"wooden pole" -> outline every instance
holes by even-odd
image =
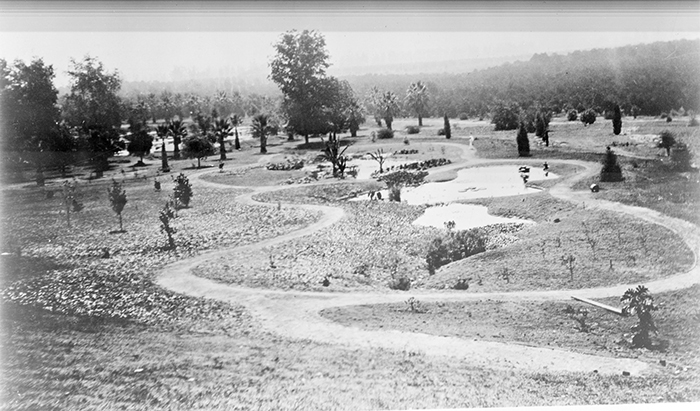
[[[592,305],[596,307],[601,308],[608,311],[618,315],[623,316],[625,315],[622,310],[621,308],[617,308],[588,299],[580,297],[572,296],[572,299],[588,304]]]

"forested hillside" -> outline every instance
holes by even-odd
[[[526,109],[536,103],[557,113],[568,107],[579,109],[592,108],[600,113],[618,103],[626,113],[636,104],[641,114],[654,115],[680,108],[697,110],[700,103],[700,40],[682,40],[678,41],[574,52],[567,55],[535,54],[530,60],[462,74],[384,75],[344,76],[360,96],[367,95],[373,86],[393,92],[401,99],[412,81],[421,80],[427,84],[431,97],[431,115],[447,114],[453,117],[461,113],[476,116],[488,114],[498,103],[509,104],[514,103]]]

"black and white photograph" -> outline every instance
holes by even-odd
[[[700,406],[700,1],[192,1],[0,1],[0,410],[353,410],[689,410]]]

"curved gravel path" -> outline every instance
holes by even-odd
[[[390,330],[384,331],[370,331],[342,326],[320,316],[319,312],[327,308],[352,305],[403,302],[409,294],[402,292],[369,293],[361,292],[339,293],[297,292],[245,288],[223,284],[193,275],[192,269],[205,261],[240,251],[262,248],[311,234],[333,224],[343,218],[344,212],[341,208],[327,206],[287,204],[283,206],[323,212],[320,220],[306,227],[272,239],[245,246],[208,252],[164,267],[157,276],[157,283],[167,289],[192,296],[203,297],[244,305],[265,329],[287,338],[303,339],[355,348],[405,350],[431,355],[464,358],[473,366],[501,369],[514,369],[536,372],[576,372],[608,374],[620,374],[624,371],[636,375],[654,372],[657,366],[633,359],[617,358],[577,353],[555,348],[526,346],[521,344],[486,341],[473,341],[456,338]],[[655,211],[597,199],[589,192],[573,192],[570,187],[578,181],[596,174],[600,171],[600,164],[573,160],[551,160],[550,163],[564,163],[581,167],[584,171],[564,179],[549,190],[554,197],[596,208],[622,212],[665,227],[677,233],[689,246],[696,256],[700,250],[700,232],[693,224],[663,215]],[[515,292],[463,293],[451,291],[412,290],[410,295],[418,297],[423,301],[463,301],[487,299],[520,301],[531,300],[567,300],[573,295],[591,298],[600,298],[619,295],[638,284],[625,284],[614,286],[583,289]],[[690,271],[647,283],[648,287],[656,292],[681,289],[700,282],[700,270],[695,263]],[[433,171],[444,171],[510,161],[477,159],[473,148],[461,144],[441,143],[462,149],[463,162],[442,167]],[[238,196],[236,200],[245,204],[277,206],[255,201],[252,197],[259,193],[282,189],[278,186],[254,188],[252,192]],[[191,174],[191,180],[197,184],[220,188],[233,187],[200,179],[201,173]]]

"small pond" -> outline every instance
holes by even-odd
[[[489,197],[496,197],[526,194],[540,192],[535,188],[526,187],[520,175],[517,165],[493,166],[468,168],[459,170],[457,177],[453,180],[445,182],[435,182],[427,183],[415,188],[402,190],[401,196],[402,200],[414,205],[421,204],[447,203],[460,200]],[[530,168],[529,181],[545,180],[559,178],[556,174],[550,173],[546,174],[541,168]]]
[[[435,206],[427,208],[423,215],[414,221],[413,224],[423,226],[427,226],[439,228],[444,228],[447,221],[454,221],[455,225],[455,230],[465,230],[492,224],[509,223],[533,223],[533,221],[514,218],[508,218],[490,215],[487,211],[487,207],[478,205],[453,203],[441,206]]]

